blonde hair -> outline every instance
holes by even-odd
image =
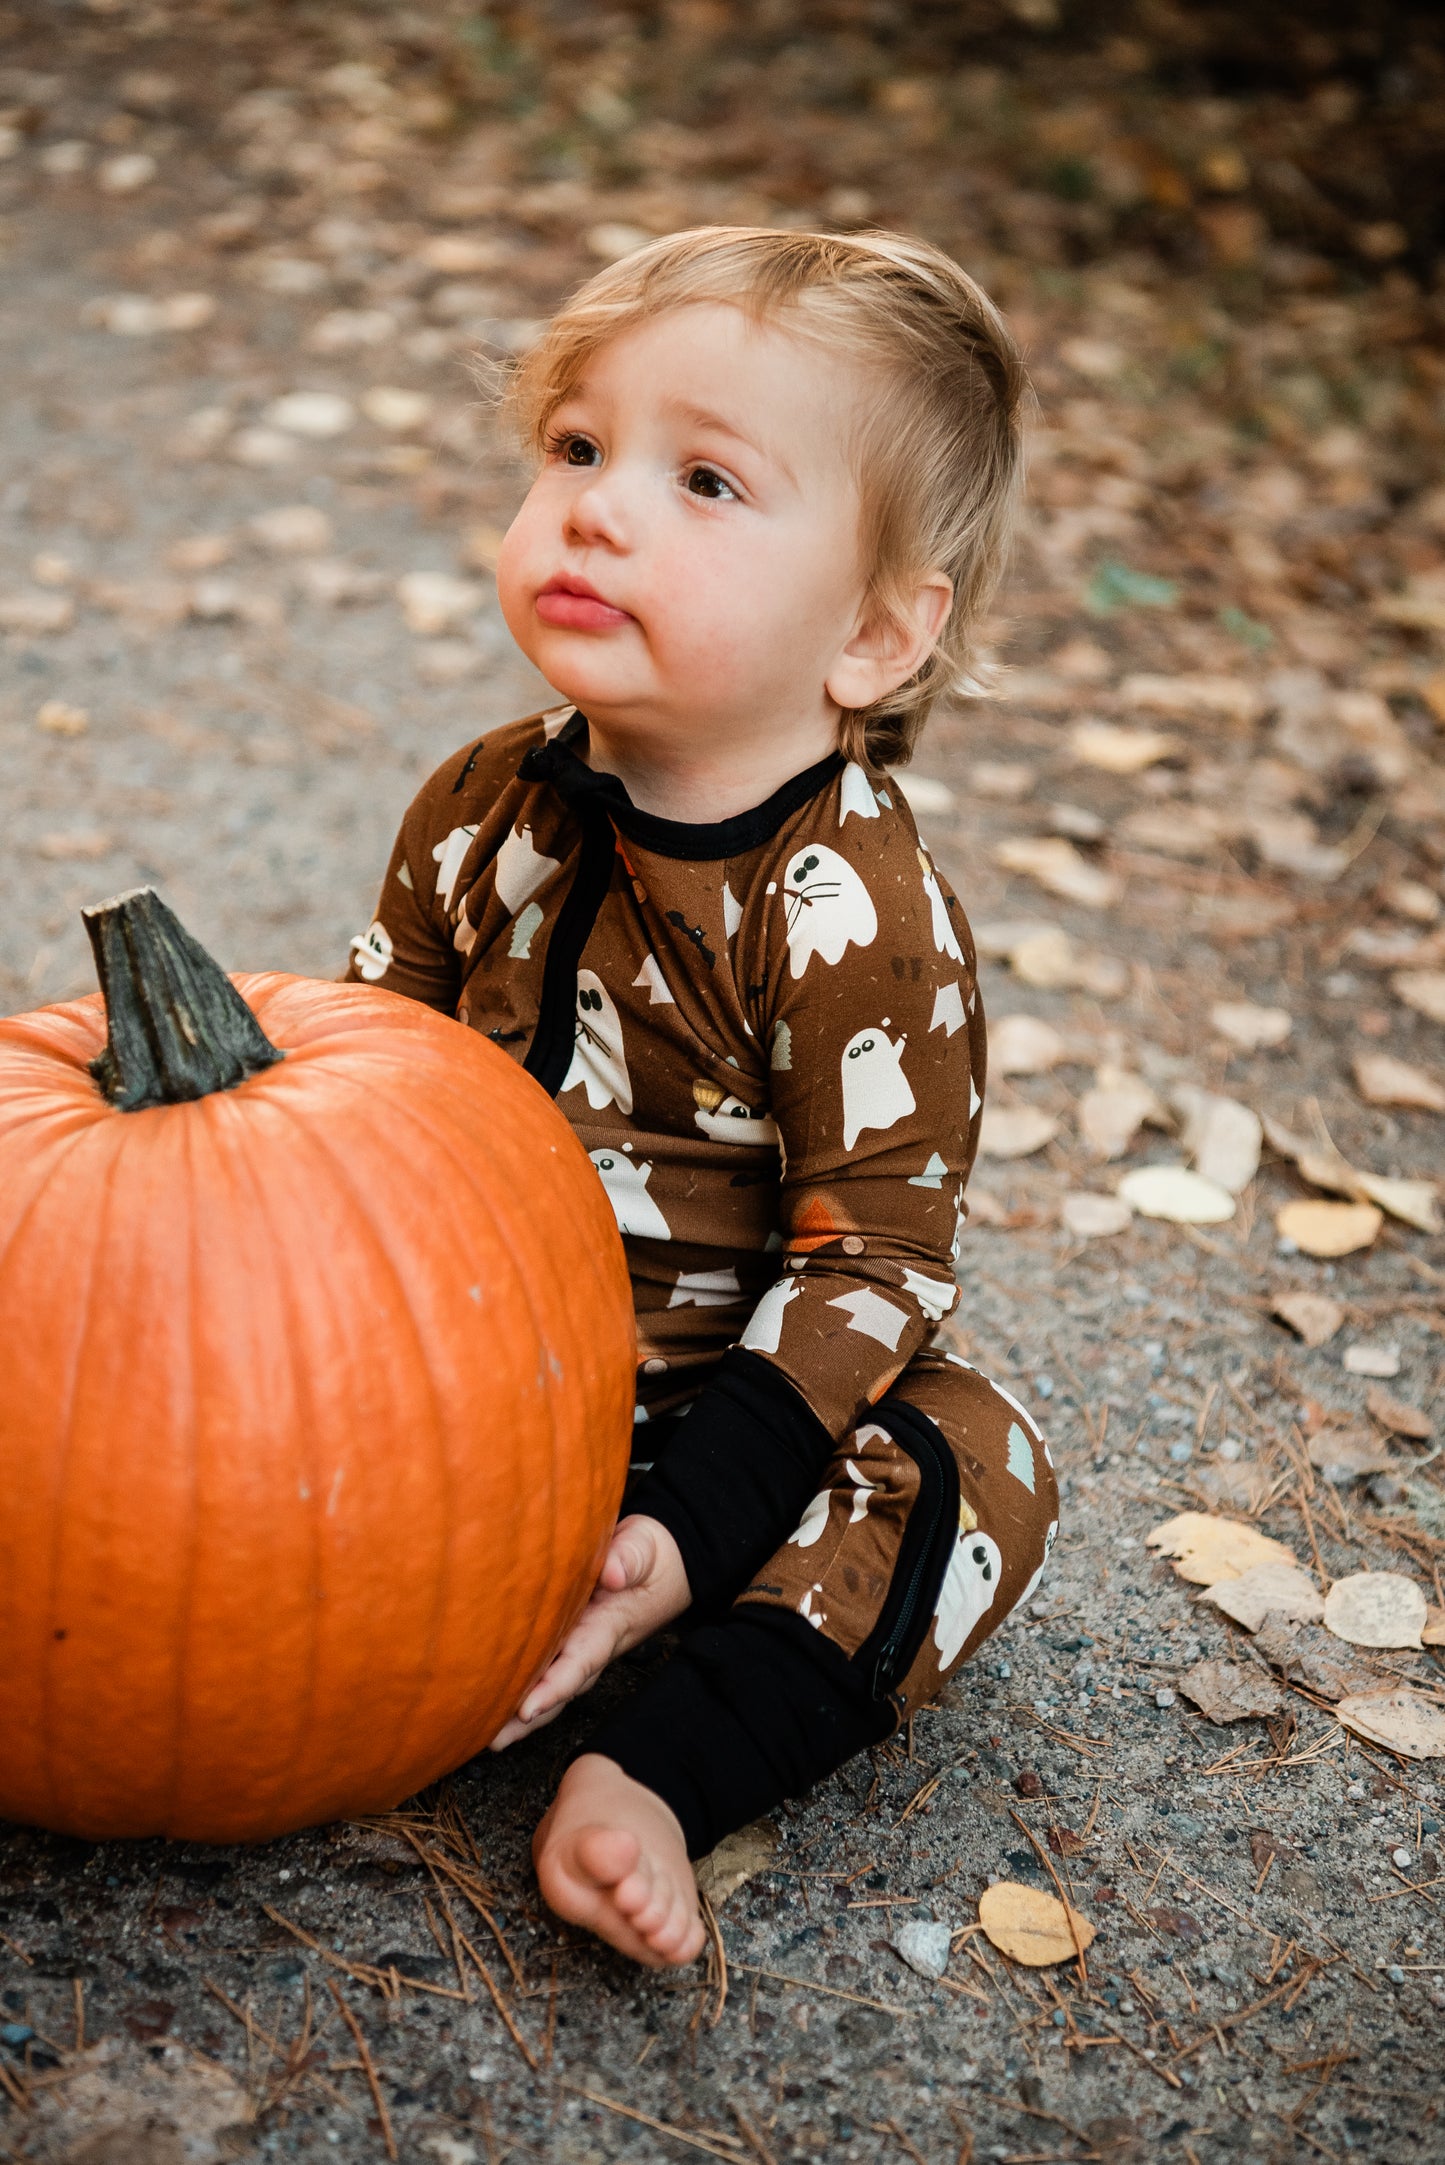
[[[668,311],[703,301],[735,304],[751,319],[812,336],[866,366],[876,387],[853,446],[870,562],[868,592],[875,609],[898,622],[921,577],[940,570],[953,581],[952,603],[935,647],[909,680],[869,707],[843,713],[839,748],[873,770],[907,763],[932,704],[946,689],[967,687],[974,671],[977,630],[1003,568],[1022,471],[1021,426],[1028,381],[1011,330],[981,288],[943,252],[920,240],[888,232],[842,235],[742,227],[703,227],[666,236],[632,253],[587,281],[553,318],[538,343],[512,366],[502,405],[528,448],[541,454],[553,412],[571,392],[592,355],[616,335]]]

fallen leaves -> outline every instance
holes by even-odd
[[[37,590],[20,590],[0,595],[0,631],[20,636],[51,636],[68,630],[75,619],[75,603],[69,595],[61,592]]]
[[[181,292],[163,298],[136,293],[123,293],[96,299],[83,310],[83,322],[118,336],[144,339],[162,334],[192,332],[210,324],[217,310],[214,296],[203,292]]]
[[[1422,1409],[1395,1398],[1377,1387],[1371,1387],[1366,1394],[1367,1411],[1381,1426],[1393,1433],[1418,1442],[1429,1442],[1433,1432],[1431,1420]]]
[[[1330,1633],[1352,1645],[1387,1649],[1419,1648],[1427,1611],[1425,1596],[1416,1583],[1400,1574],[1365,1571],[1336,1580],[1325,1599],[1323,1621]]]
[[[1030,1075],[1048,1071],[1064,1059],[1067,1050],[1064,1038],[1048,1023],[1026,1014],[1008,1014],[990,1022],[988,1029],[988,1067],[991,1076]]]
[[[1058,1897],[1041,1889],[1014,1882],[998,1881],[986,1888],[978,1900],[979,1920],[991,1944],[1002,1954],[1026,1967],[1046,1967],[1072,1960],[1080,1950],[1086,1951],[1096,1937],[1096,1928],[1084,1915],[1067,1907]]]
[[[344,433],[355,423],[356,411],[350,400],[336,393],[318,390],[297,390],[283,395],[272,401],[263,412],[262,425],[287,435],[317,441],[330,440]]]
[[[994,849],[995,861],[1005,870],[1025,874],[1058,897],[1092,909],[1106,909],[1118,901],[1121,890],[1117,877],[1083,857],[1070,841],[1060,836],[1041,837],[1007,837]]]
[[[408,630],[420,637],[437,637],[449,632],[475,615],[485,598],[485,590],[475,581],[440,572],[416,571],[405,574],[397,583],[397,594]]]
[[[1260,1005],[1247,1001],[1216,1002],[1210,1009],[1211,1024],[1216,1031],[1239,1049],[1250,1052],[1277,1048],[1287,1040],[1293,1027],[1293,1017],[1283,1008]]]
[[[1060,1201],[1060,1220],[1066,1231],[1078,1240],[1111,1237],[1125,1230],[1132,1221],[1133,1211],[1123,1198],[1087,1190],[1078,1190],[1065,1194]]]
[[[1308,1447],[1309,1462],[1334,1486],[1342,1487],[1354,1480],[1393,1470],[1396,1461],[1375,1437],[1361,1431],[1324,1428],[1311,1438]]]
[[[1302,1290],[1282,1294],[1274,1300],[1272,1312],[1291,1328],[1305,1345],[1313,1349],[1322,1346],[1334,1336],[1344,1322],[1345,1311],[1341,1304],[1324,1295]]]
[[[1358,1342],[1348,1347],[1343,1356],[1342,1366],[1346,1372],[1358,1376],[1390,1380],[1400,1372],[1400,1355],[1398,1347],[1362,1342]]]
[[[1210,1225],[1224,1223],[1234,1217],[1237,1206],[1234,1196],[1223,1187],[1180,1165],[1140,1167],[1124,1175],[1117,1188],[1120,1195],[1140,1215],[1186,1225]]]
[[[1263,715],[1267,702],[1260,688],[1242,679],[1221,674],[1198,673],[1173,676],[1137,672],[1123,679],[1119,695],[1126,706],[1180,719],[1217,719],[1248,727]]]
[[[1020,982],[1041,990],[1081,990],[1100,998],[1116,998],[1128,988],[1129,970],[1120,958],[1082,948],[1058,926],[1034,921],[1009,921],[976,926],[976,940],[980,955],[1006,961]]]
[[[1096,1071],[1095,1083],[1081,1098],[1076,1112],[1081,1139],[1095,1156],[1106,1161],[1123,1157],[1145,1120],[1167,1125],[1167,1116],[1154,1090],[1142,1077],[1117,1067],[1103,1066]]]
[[[1184,1148],[1194,1159],[1197,1174],[1234,1195],[1242,1193],[1258,1172],[1263,1140],[1263,1125],[1258,1115],[1238,1100],[1185,1085],[1174,1092],[1174,1103],[1185,1119],[1181,1139]]]
[[[1274,1223],[1281,1238],[1292,1242],[1299,1251],[1317,1258],[1338,1258],[1374,1244],[1383,1223],[1383,1213],[1373,1205],[1334,1203],[1311,1200],[1295,1200],[1278,1209]]]
[[[1394,973],[1391,979],[1392,988],[1404,1003],[1431,1021],[1445,1025],[1445,970],[1401,970]]]
[[[1267,1564],[1296,1566],[1295,1556],[1284,1544],[1265,1535],[1250,1525],[1208,1514],[1187,1511],[1157,1526],[1146,1538],[1146,1546],[1171,1560],[1180,1578],[1210,1588],[1222,1580],[1239,1577],[1256,1565]]]
[[[1445,1708],[1420,1694],[1403,1687],[1387,1692],[1342,1698],[1334,1709],[1340,1724],[1355,1734],[1414,1761],[1445,1757]]]
[[[1320,1622],[1324,1613],[1324,1600],[1314,1583],[1296,1563],[1266,1562],[1256,1564],[1237,1575],[1218,1580],[1197,1599],[1211,1604],[1251,1632],[1257,1632],[1268,1614],[1274,1613],[1293,1622]]]
[[[1131,777],[1172,756],[1179,748],[1177,739],[1155,729],[1126,727],[1095,719],[1084,719],[1075,724],[1069,732],[1068,746],[1074,761],[1120,777]]]
[[[694,1866],[694,1876],[700,1891],[707,1895],[715,1909],[721,1907],[748,1879],[772,1867],[781,1839],[778,1828],[771,1820],[762,1819],[751,1823],[727,1836]]]
[[[1040,1108],[1029,1106],[1009,1107],[990,1102],[985,1107],[981,1118],[978,1151],[980,1156],[1002,1159],[1015,1159],[1031,1155],[1044,1147],[1059,1131],[1059,1120]]]
[[[1356,1056],[1352,1064],[1356,1088],[1368,1104],[1445,1113],[1445,1086],[1421,1068],[1387,1054],[1368,1053]]]
[[[1272,1716],[1282,1711],[1286,1697],[1277,1683],[1257,1667],[1241,1665],[1221,1658],[1198,1662],[1178,1680],[1178,1688],[1208,1719],[1221,1725],[1244,1719]]]

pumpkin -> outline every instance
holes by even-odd
[[[227,978],[152,892],[142,889],[85,914],[104,993],[0,1022],[0,1816],[90,1838],[164,1835],[233,1843],[393,1805],[484,1747],[556,1649],[594,1584],[627,1474],[636,1334],[627,1271],[610,1204],[578,1140],[541,1088],[496,1047],[457,1023],[387,991],[274,975]]]

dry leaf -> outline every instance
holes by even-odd
[[[474,616],[485,598],[484,590],[474,581],[439,572],[415,571],[401,576],[396,589],[408,630],[420,637],[437,637],[447,633]]]
[[[1400,1367],[1400,1355],[1397,1347],[1358,1342],[1345,1349],[1342,1364],[1346,1372],[1354,1375],[1388,1380],[1398,1375]]]
[[[1356,1693],[1365,1693],[1382,1688],[1377,1672],[1316,1624],[1297,1625],[1282,1615],[1268,1614],[1254,1636],[1254,1647],[1286,1675],[1288,1681],[1297,1681],[1317,1696],[1333,1703]]]
[[[1427,1610],[1427,1620],[1421,1632],[1422,1645],[1433,1646],[1445,1646],[1445,1606],[1431,1605]]]
[[[1234,677],[1203,673],[1172,676],[1140,673],[1127,676],[1119,688],[1124,705],[1181,719],[1205,717],[1226,719],[1247,727],[1265,712],[1266,697],[1259,688]]]
[[[1173,1102],[1186,1121],[1181,1138],[1183,1146],[1194,1158],[1197,1173],[1238,1196],[1257,1174],[1263,1140],[1263,1126],[1257,1114],[1237,1100],[1185,1085],[1174,1092]]]
[[[1445,1024],[1445,970],[1401,970],[1392,975],[1391,984],[1398,997],[1407,1005],[1434,1022]]]
[[[1116,877],[1088,861],[1063,836],[1007,838],[995,847],[995,861],[1004,869],[1029,875],[1050,892],[1083,906],[1096,909],[1110,907],[1118,898],[1121,889]]]
[[[334,531],[332,519],[318,507],[305,502],[274,507],[253,517],[247,522],[247,531],[261,546],[277,554],[305,556],[322,554],[333,545]]]
[[[1120,825],[1118,838],[1133,847],[1180,859],[1201,859],[1211,856],[1219,845],[1223,832],[1223,824],[1218,814],[1206,807],[1194,805],[1172,805],[1168,807],[1146,806],[1129,814]]]
[[[1345,1311],[1341,1304],[1323,1295],[1302,1290],[1283,1294],[1275,1300],[1272,1312],[1287,1324],[1308,1347],[1316,1348],[1326,1343],[1340,1329],[1345,1317]]]
[[[287,393],[272,401],[264,411],[263,425],[287,435],[320,441],[335,438],[353,425],[356,415],[351,402],[339,394],[318,390]]]
[[[989,1103],[984,1110],[980,1126],[978,1150],[980,1156],[1013,1159],[1029,1155],[1044,1147],[1058,1133],[1059,1121],[1040,1108],[1029,1106],[1009,1107]]]
[[[1169,757],[1178,749],[1178,739],[1153,729],[1121,727],[1101,720],[1085,719],[1075,724],[1069,734],[1069,748],[1075,761],[1118,776],[1132,776]]]
[[[1352,1204],[1297,1200],[1282,1207],[1276,1214],[1276,1228],[1282,1238],[1290,1240],[1302,1253],[1321,1258],[1339,1257],[1372,1245],[1383,1223],[1383,1213],[1370,1204]]]
[[[1086,1950],[1096,1936],[1094,1925],[1079,1913],[1068,1909],[1054,1894],[1020,1883],[1001,1881],[990,1884],[979,1898],[979,1919],[991,1944],[1006,1957],[1028,1967],[1045,1967],[1074,1959],[1078,1949]]]
[[[90,721],[89,711],[83,707],[58,699],[43,702],[35,716],[36,726],[45,733],[73,738],[87,733]]]
[[[1113,1236],[1125,1230],[1132,1221],[1132,1210],[1122,1198],[1090,1191],[1074,1191],[1064,1195],[1060,1202],[1060,1219],[1065,1229],[1075,1238],[1089,1239]]]
[[[1433,1432],[1431,1420],[1421,1409],[1397,1399],[1382,1390],[1372,1387],[1366,1394],[1366,1407],[1373,1418],[1389,1431],[1414,1441],[1424,1442],[1429,1440]]]
[[[376,425],[389,433],[407,433],[420,427],[431,415],[435,402],[429,394],[394,386],[375,386],[363,392],[359,401],[363,414]]]
[[[1212,1586],[1225,1579],[1236,1578],[1257,1565],[1269,1563],[1297,1568],[1297,1559],[1284,1544],[1260,1533],[1254,1526],[1209,1514],[1185,1511],[1155,1528],[1146,1538],[1146,1546],[1172,1560],[1179,1576],[1193,1584]]]
[[[1333,1486],[1342,1487],[1350,1481],[1394,1469],[1396,1461],[1374,1436],[1363,1431],[1344,1431],[1323,1429],[1309,1441],[1308,1452],[1310,1462]]]
[[[1260,1509],[1276,1485],[1276,1480],[1264,1467],[1252,1462],[1217,1461],[1202,1467],[1195,1476],[1194,1485],[1203,1492],[1209,1501],[1223,1508],[1253,1513]]]
[[[1423,1760],[1445,1757],[1445,1707],[1403,1687],[1382,1694],[1343,1698],[1336,1707],[1337,1719],[1351,1732],[1410,1759]]]
[[[1392,1216],[1427,1234],[1437,1233],[1443,1229],[1438,1208],[1438,1189],[1433,1181],[1377,1175],[1355,1169],[1355,1181],[1359,1192]]]
[[[1030,793],[1035,781],[1035,770],[1025,763],[983,760],[972,763],[969,769],[969,785],[975,795],[1000,801],[1013,802],[1020,801]]]
[[[1178,1680],[1178,1689],[1213,1722],[1224,1724],[1247,1718],[1271,1716],[1282,1711],[1285,1695],[1273,1679],[1257,1668],[1219,1659],[1199,1662]]]
[[[1293,1027],[1293,1019],[1286,1010],[1276,1007],[1262,1006],[1246,1001],[1216,1003],[1211,1009],[1210,1017],[1213,1028],[1233,1044],[1246,1051],[1273,1049],[1284,1043]]]
[[[1234,1197],[1222,1187],[1181,1166],[1152,1166],[1139,1168],[1123,1176],[1118,1191],[1134,1210],[1145,1216],[1185,1225],[1223,1224],[1234,1216],[1237,1206]]]
[[[1318,1622],[1323,1616],[1324,1600],[1311,1578],[1296,1564],[1261,1563],[1233,1577],[1220,1580],[1197,1599],[1210,1603],[1251,1632],[1257,1631],[1267,1615],[1273,1612],[1296,1622]]]
[[[988,1023],[988,1068],[991,1076],[1028,1075],[1048,1071],[1066,1055],[1065,1041],[1055,1029],[1044,1021],[1025,1014],[1009,1014]]]
[[[51,590],[22,590],[0,596],[0,631],[22,636],[52,635],[69,629],[75,618],[75,603],[69,595]]]
[[[1364,1571],[1336,1580],[1326,1597],[1323,1622],[1333,1635],[1353,1645],[1383,1648],[1419,1648],[1427,1611],[1426,1598],[1416,1582],[1398,1573]]]
[[[931,817],[945,816],[955,810],[957,801],[953,790],[942,781],[909,771],[894,774],[890,779],[916,816]]]
[[[1161,1126],[1167,1125],[1167,1115],[1152,1087],[1137,1074],[1113,1066],[1101,1066],[1096,1072],[1095,1084],[1079,1101],[1077,1116],[1080,1135],[1095,1155],[1106,1160],[1122,1157],[1145,1120]]]
[[[115,846],[111,837],[100,830],[79,830],[67,832],[53,832],[41,836],[35,846],[36,854],[54,861],[92,861],[108,855]]]
[[[1445,1113],[1445,1086],[1421,1068],[1383,1053],[1367,1053],[1355,1056],[1353,1067],[1356,1085],[1361,1096],[1370,1104]]]
[[[751,1876],[771,1868],[781,1841],[779,1829],[770,1819],[760,1819],[725,1837],[714,1849],[694,1864],[694,1876],[699,1889],[707,1895],[715,1908],[720,1908]]]

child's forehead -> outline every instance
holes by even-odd
[[[826,347],[807,324],[775,316],[759,317],[740,304],[699,300],[624,325],[585,355],[559,403],[590,397],[644,406],[683,425],[716,426],[751,441],[784,424],[792,442],[803,432],[819,444],[841,448],[850,440],[861,373],[853,356]],[[757,448],[775,448],[764,440]]]

